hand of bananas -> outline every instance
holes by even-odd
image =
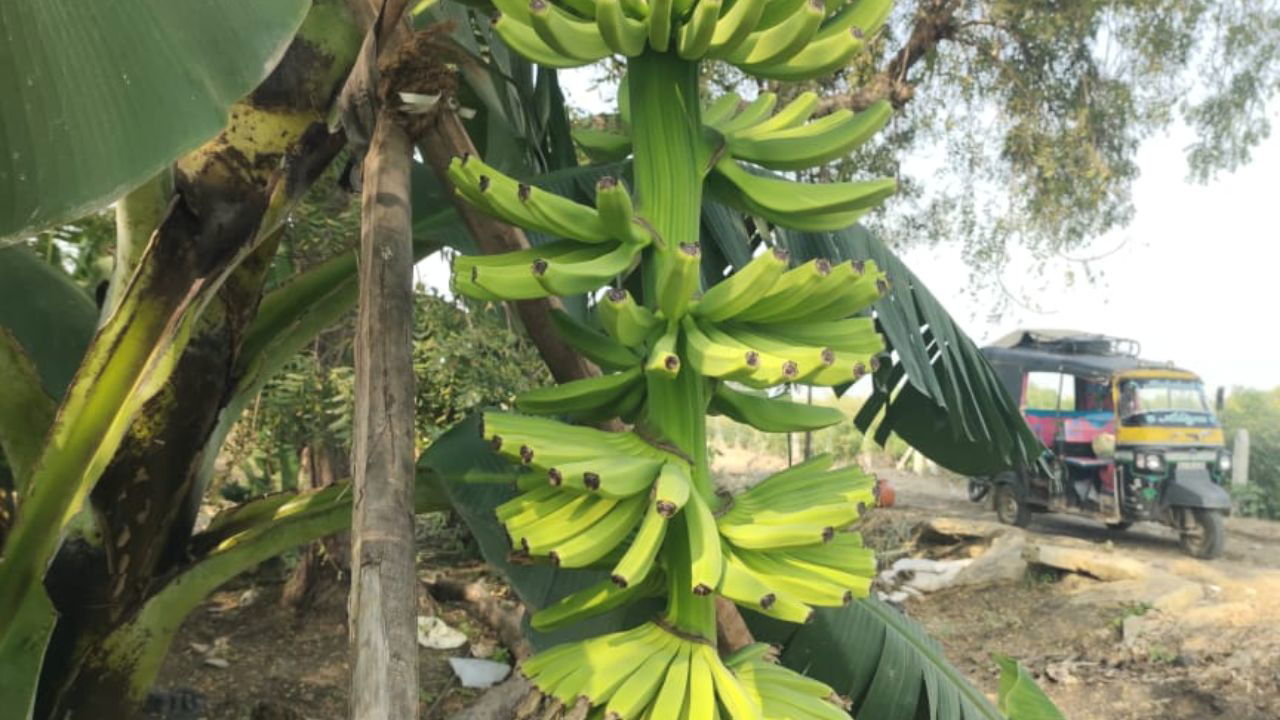
[[[847,155],[887,123],[890,108],[883,102],[857,114],[840,111],[812,120],[819,97],[807,92],[775,112],[776,95],[764,92],[748,103],[731,93],[698,107],[698,60],[726,61],[757,77],[794,81],[830,72],[847,64],[888,16],[890,0],[497,0],[497,32],[516,53],[553,68],[583,65],[616,53],[629,58],[623,113],[628,135],[583,131],[574,137],[589,156],[619,159],[631,154],[633,191],[617,177],[598,181],[593,207],[510,178],[474,157],[455,158],[448,175],[462,199],[503,220],[557,239],[516,253],[456,259],[453,285],[460,294],[488,301],[585,294],[595,302],[585,318],[555,310],[552,321],[565,340],[602,368],[604,375],[525,392],[515,400],[521,414],[486,412],[482,434],[496,451],[519,468],[516,497],[495,509],[515,556],[564,568],[605,568],[609,577],[538,610],[530,620],[534,630],[551,631],[649,596],[668,602],[660,617],[629,630],[558,646],[525,662],[521,670],[539,690],[519,717],[626,720],[649,718],[764,720],[847,718],[846,704],[826,685],[775,665],[766,646],[752,645],[724,658],[716,651],[715,595],[778,619],[803,623],[821,606],[839,606],[867,593],[877,565],[851,526],[874,501],[874,480],[855,468],[834,469],[825,455],[776,474],[731,498],[718,494],[710,477],[704,415],[715,412],[772,433],[811,430],[842,422],[842,412],[772,398],[758,391],[795,383],[828,386],[849,384],[874,371],[885,347],[869,311],[890,289],[875,262],[814,260],[794,264],[786,251],[765,246],[733,274],[702,287],[699,209],[705,184],[736,208],[779,225],[814,232],[845,228],[895,190],[892,180],[803,185],[768,173],[819,166]],[[581,425],[617,418],[633,428],[610,433]]]
[[[672,52],[686,60],[716,59],[734,64],[747,73],[764,78],[794,82],[827,75],[849,64],[887,20],[891,0],[742,0],[565,0],[558,4],[549,0],[494,0],[499,12],[494,28],[513,50],[537,63],[560,69],[591,64],[615,53],[632,58],[647,51]]]
[[[695,489],[688,461],[634,433],[607,432],[537,417],[491,412],[485,414],[481,434],[500,455],[528,469],[517,483],[522,493],[495,509],[514,550],[565,568],[608,567],[611,579],[568,596],[534,614],[530,622],[536,630],[551,630],[667,590],[703,598],[715,592],[754,610],[790,622],[805,622],[817,606],[838,606],[866,594],[876,569],[874,557],[847,528],[865,507],[874,506],[874,480],[855,468],[832,470],[830,456],[822,456],[769,477],[724,503]],[[665,717],[712,718],[717,701],[734,718],[801,718],[844,717],[830,688],[754,657],[732,668],[721,661],[708,638],[691,635],[662,620],[636,629],[555,648],[528,661],[522,669],[553,705],[595,707],[602,718]],[[686,708],[668,715],[657,709]]]

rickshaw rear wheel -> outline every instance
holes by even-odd
[[[1031,512],[1012,485],[1007,483],[1001,483],[995,487],[994,504],[998,519],[1003,523],[1019,527],[1025,527],[1029,524],[1031,517]]]
[[[1182,510],[1184,514],[1180,537],[1180,545],[1184,552],[1199,559],[1212,559],[1221,555],[1225,542],[1224,517],[1219,511],[1202,508],[1190,508]]]

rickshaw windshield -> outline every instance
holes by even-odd
[[[1214,426],[1216,422],[1213,411],[1205,397],[1203,385],[1200,381],[1169,378],[1142,378],[1122,381],[1118,410],[1122,424],[1129,426]]]

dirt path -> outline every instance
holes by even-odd
[[[1070,718],[1108,720],[1229,718],[1233,720],[1280,719],[1280,524],[1231,517],[1225,557],[1204,563],[1181,554],[1173,531],[1148,522],[1118,533],[1084,519],[1038,514],[1026,532],[1008,529],[1029,547],[1052,546],[1131,566],[1132,577],[1105,582],[1078,573],[1059,574],[1034,565],[1022,580],[946,590],[906,602],[907,612],[923,623],[944,646],[950,658],[986,691],[995,692],[996,678],[989,655],[993,650],[1013,655],[1041,676],[1041,684]],[[945,516],[995,523],[994,512],[967,499],[963,479],[885,472],[898,494],[895,507],[876,511],[875,525],[899,537],[922,522]]]

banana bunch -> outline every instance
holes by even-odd
[[[851,63],[887,19],[892,0],[691,0],[510,0],[494,0],[499,12],[493,28],[513,50],[534,62],[554,68],[572,68],[596,62],[616,53],[632,58],[648,50],[671,52],[686,60],[718,59],[735,65],[747,73],[764,79],[800,81],[830,74]]]
[[[577,717],[616,720],[666,720],[671,718],[708,719],[728,716],[737,720],[806,720],[849,719],[837,694],[829,687],[767,661],[768,646],[752,645],[723,661],[712,644],[687,639],[657,621],[629,630],[556,647],[525,662],[520,669],[546,695],[541,707],[526,708],[518,717]],[[583,712],[573,716],[571,708],[582,708]],[[584,710],[592,705],[597,708],[588,715]]]
[[[607,610],[637,596],[656,569],[656,561],[671,519],[690,498],[691,481],[688,464],[629,433],[612,433],[541,418],[491,412],[484,415],[481,434],[501,456],[528,468],[516,483],[521,494],[496,508],[496,517],[506,530],[513,550],[535,557],[546,557],[557,567],[578,568],[590,566],[613,554],[636,531],[613,567],[612,583],[626,594],[600,590],[575,594],[555,605],[539,624],[554,625]]]
[[[832,688],[821,682],[807,677],[776,664],[771,657],[773,647],[757,643],[744,647],[725,660],[726,664],[732,670],[749,695],[761,706],[764,720],[848,720],[847,704]]]
[[[723,150],[708,179],[709,186],[723,200],[741,210],[781,226],[804,231],[819,232],[847,228],[897,190],[895,181],[889,177],[865,181],[818,184],[799,183],[751,169],[743,162],[777,171],[799,170],[817,167],[844,157],[865,143],[888,122],[892,111],[888,101],[880,101],[858,114],[841,109],[814,120],[810,119],[819,102],[816,93],[805,92],[773,114],[778,96],[765,92],[746,105],[736,93],[724,94],[703,110],[703,125],[724,139]],[[590,157],[623,158],[630,145],[626,136],[598,131],[575,133],[575,140]]]
[[[637,264],[641,252],[653,239],[634,209],[629,191],[622,182],[608,176],[598,181],[595,209],[521,182],[518,182],[470,155],[453,159],[447,172],[457,194],[472,206],[514,225],[562,239],[525,250],[494,255],[460,256],[454,260],[453,277],[455,290],[467,296],[485,300],[518,300],[590,292],[627,273]]]
[[[718,593],[737,603],[782,620],[804,623],[811,615],[813,606],[839,606],[868,593],[876,568],[873,552],[863,547],[859,534],[843,531],[858,518],[862,508],[874,506],[874,480],[855,468],[830,470],[831,456],[823,455],[771,476],[747,491],[732,498],[717,520],[718,531],[725,541],[720,551],[722,572]]]

